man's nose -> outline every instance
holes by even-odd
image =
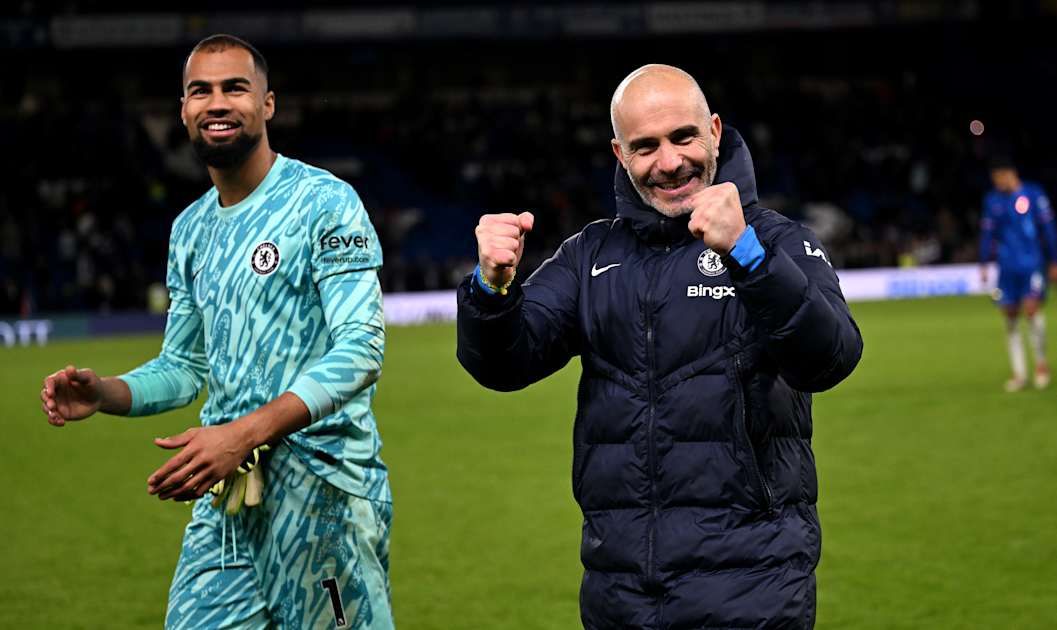
[[[222,90],[217,90],[211,93],[209,101],[207,104],[207,110],[212,114],[214,113],[230,111],[231,107],[227,94]]]
[[[677,172],[682,165],[682,155],[677,151],[675,147],[667,143],[662,143],[658,150],[657,167],[660,171],[667,173]]]

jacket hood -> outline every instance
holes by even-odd
[[[628,220],[638,237],[646,242],[673,244],[693,238],[687,228],[689,215],[672,218],[666,217],[645,203],[633,186],[627,172],[618,162],[614,178],[614,186],[617,217]],[[752,159],[748,148],[739,132],[731,126],[723,126],[717,161],[717,170],[714,183],[733,182],[739,189],[742,207],[754,206],[759,202]]]

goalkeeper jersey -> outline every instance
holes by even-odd
[[[379,456],[381,444],[371,406],[382,365],[384,334],[381,293],[377,273],[383,259],[378,239],[362,203],[351,186],[326,171],[279,155],[259,187],[238,204],[221,208],[215,187],[187,208],[173,223],[166,279],[171,300],[161,355],[121,377],[132,390],[132,415],[156,414],[194,401],[204,382],[210,394],[201,412],[202,425],[218,425],[247,414],[288,391],[298,396],[310,410],[312,422],[307,428],[284,438],[311,470],[342,490],[365,498],[390,500],[386,469]]]

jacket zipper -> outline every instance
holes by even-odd
[[[647,368],[648,406],[647,440],[648,444],[648,466],[650,485],[650,506],[651,514],[648,522],[647,579],[649,583],[655,582],[654,569],[654,553],[655,535],[658,513],[656,495],[656,483],[655,474],[656,452],[654,435],[655,413],[655,390],[654,386],[655,370],[655,359],[654,336],[652,309],[652,300],[653,278],[647,273],[648,282],[645,303],[646,338],[648,363]]]
[[[764,512],[771,514],[773,507],[773,494],[760,469],[754,448],[748,433],[747,416],[747,400],[741,378],[741,354],[735,356],[735,377],[741,410],[739,421],[742,436],[749,455],[752,473],[764,498]]]

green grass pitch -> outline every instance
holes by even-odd
[[[837,390],[815,397],[815,445],[819,468],[824,545],[819,572],[819,629],[1051,628],[1057,609],[1057,388],[1006,395],[1001,388],[1007,369],[1000,317],[983,297],[854,304],[867,347],[857,372]],[[478,388],[455,362],[453,326],[390,329],[384,374],[376,406],[396,502],[391,572],[396,623],[406,629],[565,629],[578,627],[580,517],[570,491],[571,435],[577,365],[523,392],[501,395]],[[118,419],[103,416],[60,429],[48,426],[37,402],[42,376],[70,362],[115,374],[155,354],[158,336],[55,343],[47,347],[0,349],[3,505],[0,516],[0,628],[157,628],[162,624],[169,581],[190,507],[158,501],[146,494],[146,478],[167,456],[149,440],[196,424],[197,405],[156,418]],[[1057,311],[1050,305],[1051,330],[1057,338]]]

